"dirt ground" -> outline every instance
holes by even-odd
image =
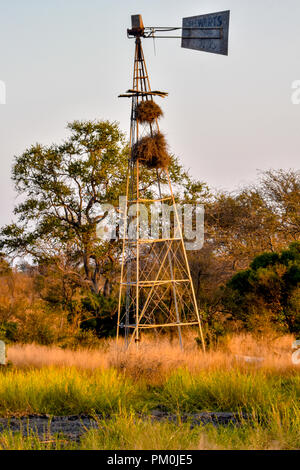
[[[0,418],[0,432],[9,429],[13,432],[21,431],[25,436],[35,431],[41,437],[48,435],[52,435],[57,433],[62,434],[67,438],[75,441],[79,440],[81,435],[88,430],[99,426],[99,420],[103,419],[103,416],[94,417],[85,415],[61,416],[36,415],[29,415],[29,416],[5,418]],[[231,423],[239,425],[241,417],[233,413],[221,412],[216,412],[212,413],[202,412],[203,413],[181,415],[181,422],[190,422],[191,428],[202,424],[227,425]],[[171,422],[177,422],[178,416],[158,410],[154,410],[150,416],[152,420],[159,421],[167,420]],[[248,417],[243,416],[244,419]]]

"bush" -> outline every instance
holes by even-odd
[[[223,302],[226,308],[232,312],[234,318],[242,321],[249,330],[261,328],[271,324],[278,329],[288,330],[291,333],[300,333],[300,302],[299,298],[300,278],[300,242],[296,242],[291,244],[287,250],[284,250],[280,253],[264,253],[256,257],[252,262],[249,269],[241,271],[234,275],[228,283],[224,291]]]
[[[86,317],[80,324],[81,331],[91,331],[99,338],[113,336],[116,332],[116,324],[117,300],[115,296],[113,295],[107,297],[102,294],[87,293],[89,294],[81,300],[82,310],[82,315]]]
[[[6,342],[16,342],[18,339],[17,332],[18,334],[18,326],[16,322],[4,322],[0,324],[0,340],[2,340]]]

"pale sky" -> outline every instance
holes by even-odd
[[[131,85],[134,42],[125,36],[131,14],[142,14],[145,26],[180,26],[183,17],[231,9],[229,57],[180,48],[180,39],[157,39],[155,56],[152,39],[144,40],[144,50],[153,88],[169,92],[168,98],[159,101],[165,114],[161,129],[166,133],[170,148],[190,170],[192,175],[208,183],[211,187],[232,190],[257,178],[257,169],[299,168],[300,120],[300,105],[293,105],[291,99],[293,82],[300,79],[300,0],[294,0],[126,0],[0,0],[1,23],[0,32],[1,57],[0,80],[5,82],[7,89],[6,105],[0,105],[1,138],[0,205],[0,225],[11,222],[15,196],[10,178],[13,158],[38,141],[43,144],[58,143],[66,136],[66,122],[78,119],[103,119],[118,120],[125,133],[129,131],[130,100],[116,98],[118,94],[126,91]]]

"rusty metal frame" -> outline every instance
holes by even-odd
[[[193,326],[197,324],[204,351],[205,346],[201,321],[197,303],[175,199],[168,170],[164,169],[159,173],[156,169],[156,182],[159,196],[155,199],[143,198],[140,192],[141,174],[140,164],[131,157],[128,163],[126,190],[126,207],[124,211],[124,229],[122,247],[121,270],[118,308],[117,341],[120,337],[120,329],[125,328],[125,344],[128,348],[133,342],[140,343],[140,330],[154,329],[177,328],[180,346],[183,347],[181,328],[185,326]],[[135,108],[140,100],[152,100],[155,94],[164,98],[165,92],[152,92],[140,37],[135,37],[135,48],[133,86],[129,91],[132,102],[130,136],[130,143],[131,149],[145,131],[135,118]],[[170,201],[174,212],[178,234],[173,227],[174,235],[168,238],[146,239],[140,237],[140,216],[139,205],[144,202],[154,202],[162,204],[166,200]],[[129,225],[128,208],[131,203],[136,204],[136,240],[128,240],[127,229]],[[168,196],[161,194],[160,179],[163,174],[167,182]],[[159,130],[157,119],[150,127],[150,131]],[[125,314],[123,310],[122,300],[125,292]],[[156,311],[160,314],[156,320]]]
[[[140,32],[140,37],[143,37],[144,39],[151,38],[186,38],[183,36],[168,36],[164,35],[160,36],[154,34],[159,31],[160,33],[173,31],[184,30],[198,30],[203,31],[216,30],[220,30],[220,38],[213,38],[216,39],[222,39],[223,27],[145,27]],[[127,36],[129,39],[133,39],[137,36],[133,32],[133,30],[127,29]],[[197,36],[193,37],[192,36],[188,39],[210,39],[211,37],[209,36],[201,38]]]

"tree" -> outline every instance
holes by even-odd
[[[110,246],[107,246],[103,257],[103,243],[96,238],[97,224],[104,219],[106,214],[101,213],[100,204],[109,201],[117,205],[117,195],[122,192],[124,181],[124,169],[127,162],[128,152],[124,136],[120,131],[117,124],[106,121],[94,122],[82,122],[76,121],[68,125],[71,135],[63,144],[46,147],[39,144],[33,146],[16,159],[13,169],[13,179],[17,191],[25,200],[15,207],[14,213],[18,218],[18,222],[3,228],[1,234],[1,245],[7,252],[20,255],[29,254],[36,261],[48,259],[55,260],[59,269],[69,271],[70,275],[77,277],[79,282],[88,284],[89,288],[95,292],[99,292],[101,275],[105,274],[105,268],[114,255]],[[78,268],[82,263],[83,273]]]
[[[281,169],[279,170],[270,170],[263,173],[258,190],[268,206],[279,219],[279,230],[281,237],[287,240],[293,238],[294,240],[298,240],[300,236],[300,171],[288,170],[286,171]]]
[[[252,188],[246,188],[236,194],[228,194],[224,193],[218,194],[211,206],[208,209],[206,218],[207,226],[207,238],[214,244],[215,250],[220,258],[225,258],[231,273],[246,266],[254,256],[266,250],[272,249],[277,240],[277,234],[279,227],[279,221],[277,216],[266,203],[261,194],[256,190]]]
[[[66,304],[72,305],[74,288],[80,288],[89,296],[84,302],[88,313],[92,310],[107,310],[113,285],[118,279],[121,243],[117,240],[103,240],[98,237],[98,228],[106,222],[108,230],[110,226],[108,211],[102,205],[108,203],[118,210],[120,196],[126,194],[126,178],[129,150],[126,140],[117,123],[106,121],[76,121],[68,124],[69,136],[66,141],[59,145],[44,146],[37,144],[29,148],[21,155],[15,158],[13,169],[13,179],[16,189],[22,200],[15,208],[16,222],[2,228],[0,235],[2,249],[11,256],[22,256],[29,255],[46,281],[39,280],[43,299],[51,303],[60,298]],[[175,196],[180,199],[189,196],[189,201],[203,199],[207,193],[206,186],[192,179],[173,156],[169,170],[175,189]],[[152,197],[155,172],[143,167],[141,179],[145,196]],[[107,298],[107,302],[93,297],[100,294]],[[162,177],[161,182],[163,188],[167,181]],[[49,275],[53,280],[48,283]]]
[[[237,270],[245,268],[256,255],[268,250],[273,251],[280,250],[295,240],[299,240],[300,232],[300,175],[298,171],[290,170],[269,170],[261,174],[261,178],[259,183],[232,193],[220,192],[216,194],[213,200],[206,208],[206,240],[214,247],[214,251],[220,260],[226,261],[226,271],[230,274]]]
[[[288,249],[278,252],[266,252],[254,258],[248,269],[240,271],[233,276],[228,283],[224,292],[223,300],[224,304],[228,311],[232,312],[234,318],[242,321],[247,328],[251,329],[260,323],[260,327],[267,324],[272,324],[281,329],[287,329],[290,333],[300,332],[300,306],[299,302],[300,280],[300,242],[293,242]]]

